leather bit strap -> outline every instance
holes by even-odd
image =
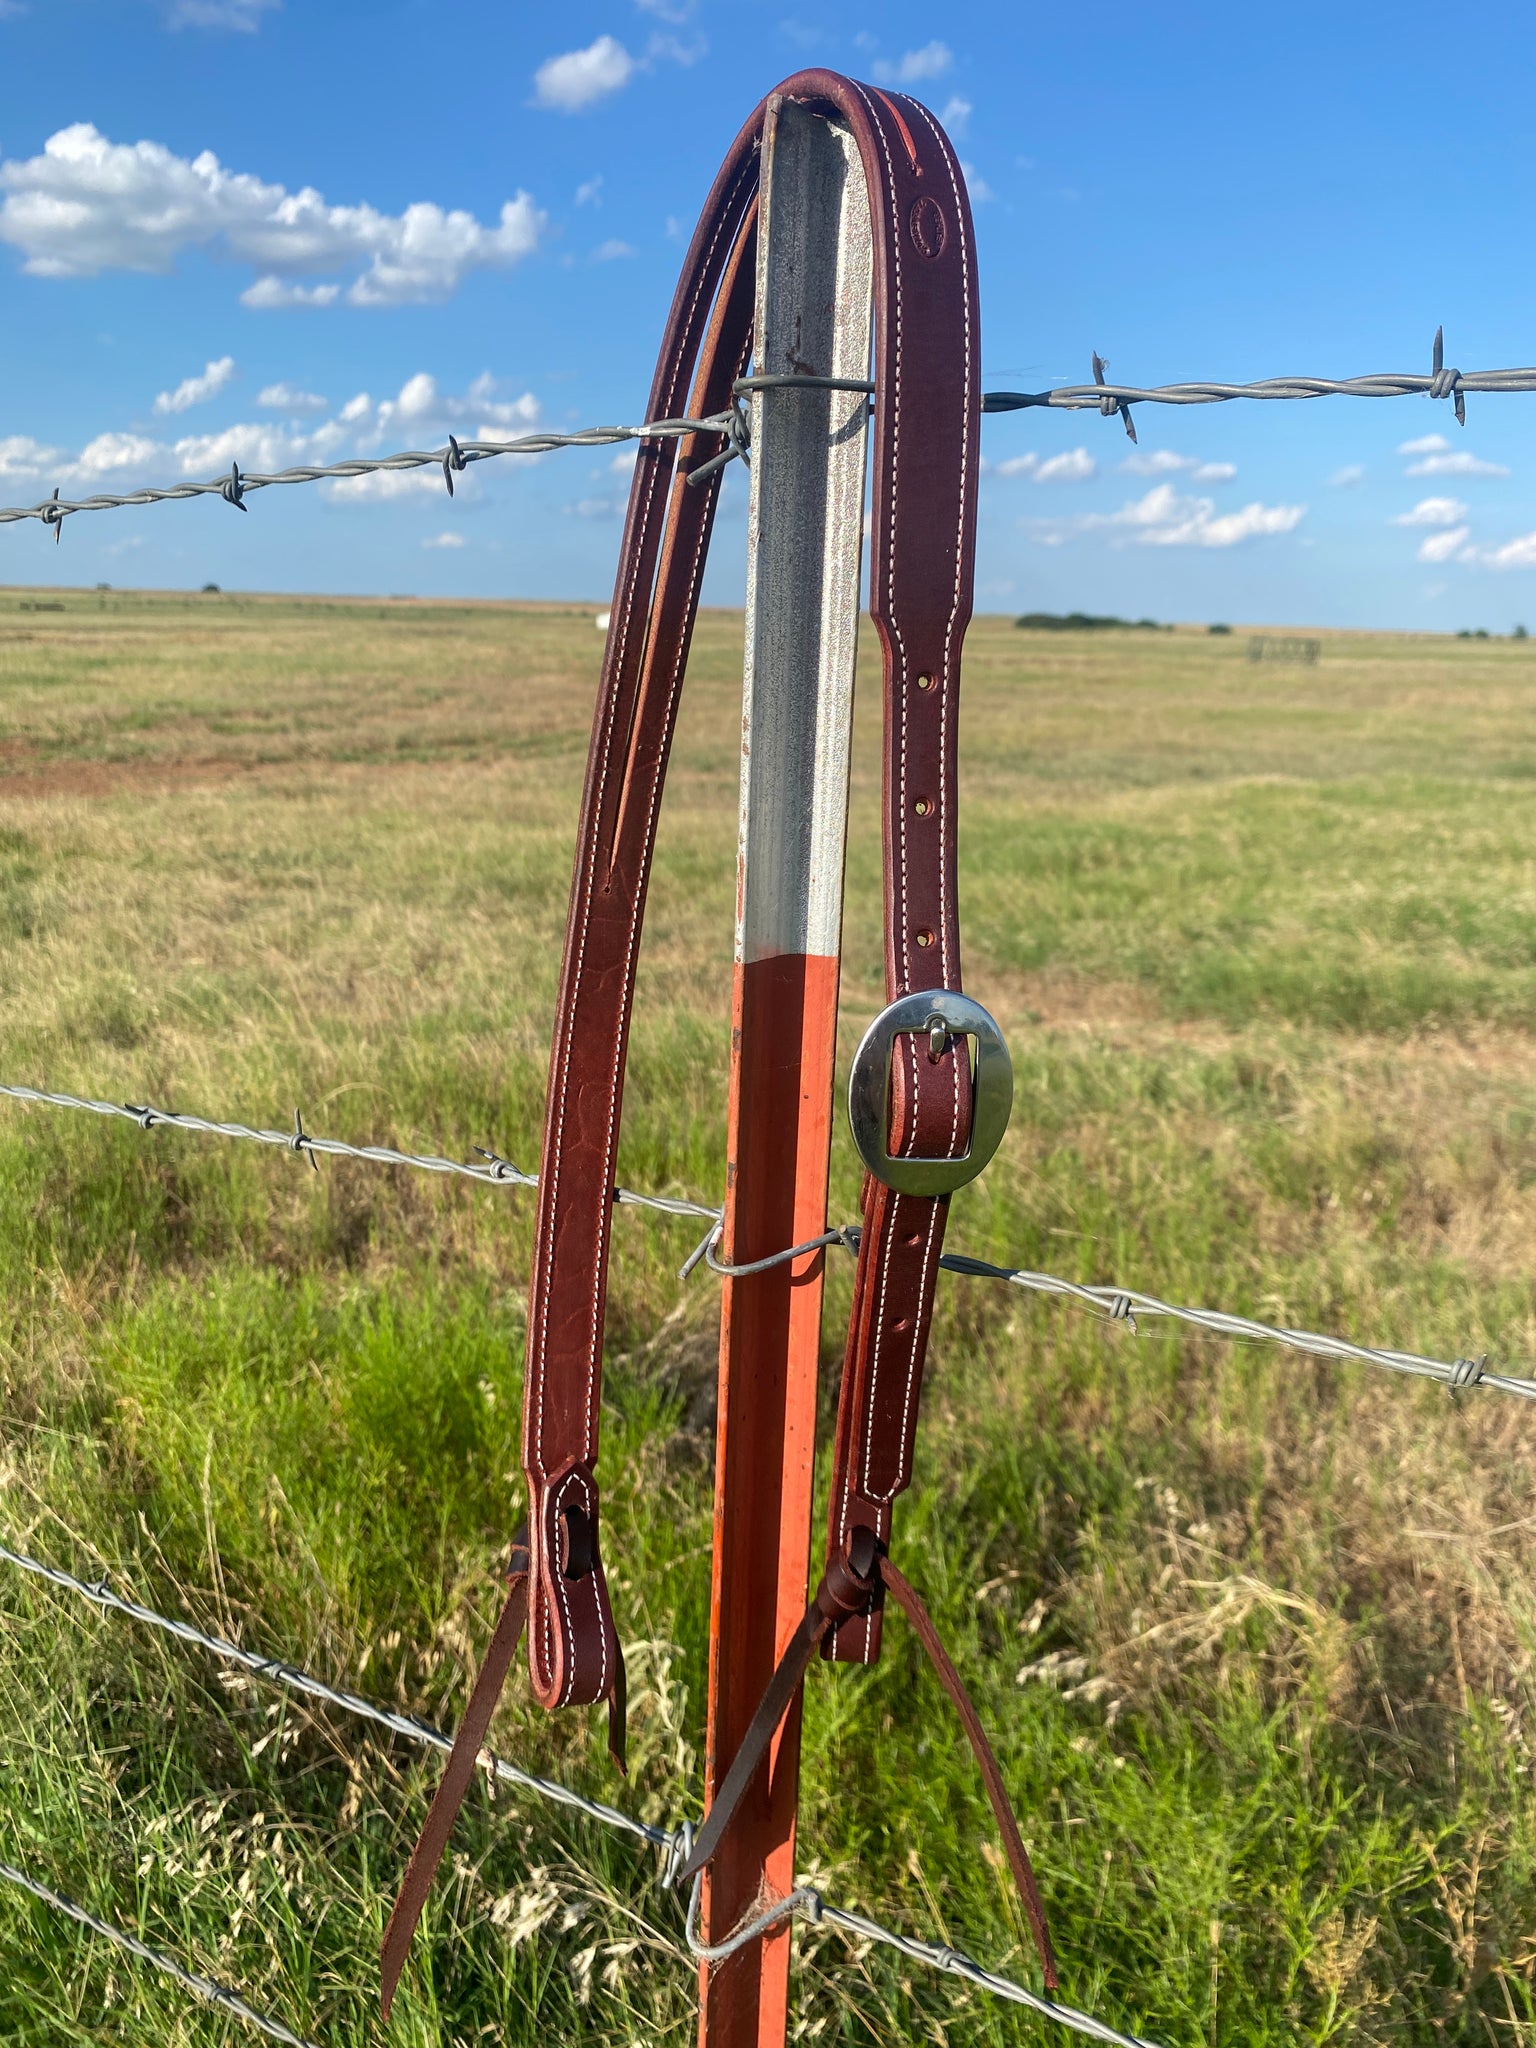
[[[869,1608],[878,1591],[888,1589],[901,1606],[956,1709],[973,1750],[1040,1957],[1045,1988],[1054,1993],[1058,1985],[1054,1951],[1036,1879],[997,1762],[976,1710],[918,1594],[884,1553],[872,1531],[863,1524],[854,1530],[846,1551],[831,1559],[805,1616],[790,1641],[679,1874],[688,1881],[708,1865],[759,1768],[763,1766],[771,1742],[817,1651],[832,1629]]]
[[[396,1987],[414,1934],[455,1821],[472,1778],[516,1649],[523,1633],[527,1617],[529,1556],[526,1526],[514,1538],[507,1576],[509,1592],[483,1661],[420,1836],[416,1844],[381,1943],[382,2017],[387,2023]]]

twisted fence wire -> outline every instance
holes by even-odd
[[[1170,1320],[1224,1338],[1265,1343],[1334,1362],[1354,1362],[1434,1381],[1456,1391],[1478,1386],[1536,1401],[1536,1379],[1488,1370],[1486,1354],[1445,1359],[1409,1351],[1374,1346],[1217,1310],[1182,1306],[1141,1291],[1111,1284],[1087,1284],[1024,1268],[996,1264],[961,1253],[945,1251],[938,1262],[943,1269],[963,1277],[999,1279],[1024,1291],[1076,1303],[1137,1333],[1137,1318]],[[536,1188],[539,1180],[486,1148],[476,1147],[487,1164],[481,1166],[378,1146],[358,1146],[306,1133],[296,1110],[294,1131],[283,1131],[10,1084],[0,1084],[0,1096],[42,1106],[78,1110],[125,1120],[146,1131],[162,1126],[278,1147],[310,1157],[335,1156],[462,1177],[482,1183]],[[684,1280],[702,1263],[726,1279],[749,1276],[835,1246],[857,1254],[860,1225],[833,1226],[816,1237],[743,1264],[731,1264],[717,1255],[724,1228],[724,1210],[685,1197],[658,1195],[616,1186],[613,1202],[666,1215],[708,1220],[708,1231],[679,1269]]]
[[[276,2020],[255,2010],[234,1991],[196,1972],[190,1971],[133,1935],[109,1923],[9,1863],[0,1861],[0,1879],[26,1892],[121,1949],[154,1967],[192,1994],[243,2021],[290,2048],[316,2048],[313,2044]]]
[[[675,439],[697,434],[724,435],[727,446],[692,473],[699,482],[727,461],[750,456],[750,426],[740,400],[753,391],[786,386],[872,392],[875,387],[863,382],[797,374],[788,376],[749,375],[736,381],[730,408],[701,418],[677,417],[630,425],[597,426],[568,432],[536,431],[507,440],[448,438],[447,446],[433,450],[408,450],[377,457],[356,456],[327,464],[300,464],[273,473],[243,472],[235,462],[227,475],[65,500],[57,487],[50,498],[33,505],[0,509],[0,524],[34,520],[52,528],[58,541],[64,520],[75,514],[212,496],[244,511],[247,497],[266,488],[323,481],[346,481],[385,472],[438,468],[452,497],[455,477],[477,463],[509,455],[530,456],[572,448],[595,448],[648,439]],[[1096,410],[1106,417],[1120,417],[1132,442],[1137,438],[1130,408],[1133,404],[1204,405],[1243,399],[1262,401],[1303,400],[1332,396],[1391,398],[1419,395],[1451,402],[1458,422],[1465,424],[1465,393],[1536,393],[1536,366],[1465,372],[1444,364],[1443,329],[1436,329],[1430,371],[1375,373],[1341,379],[1289,375],[1244,383],[1186,382],[1150,387],[1108,382],[1105,361],[1095,352],[1092,357],[1094,382],[1031,393],[1002,390],[982,394],[983,414],[1029,409]]]
[[[837,1927],[859,1939],[891,1948],[912,1962],[960,1978],[1001,1999],[1023,2005],[1070,2031],[1118,2048],[1157,2048],[1157,2044],[1117,2030],[1098,2018],[988,1970],[952,1945],[924,1942],[829,1901],[816,1887],[798,1883],[789,1894],[749,1915],[719,1944],[704,1944],[697,1931],[703,1872],[694,1879],[684,1921],[684,1939],[691,1954],[710,1963],[724,1960],[789,1917]],[[104,1580],[89,1582],[0,1543],[0,1561],[96,1605],[158,1630],[260,1677],[369,1721],[411,1741],[447,1753],[453,1739],[421,1718],[400,1714],[315,1677],[290,1664],[260,1654],[118,1595]],[[670,1891],[692,1847],[692,1824],[686,1820],[663,1829],[556,1782],[524,1771],[490,1752],[482,1752],[480,1762],[495,1778],[642,1841],[661,1852],[660,1886]],[[2,1864],[0,1873],[166,1970],[200,1995],[212,1998],[295,2048],[313,2048],[275,2023],[264,2020],[226,1991],[197,1978]]]

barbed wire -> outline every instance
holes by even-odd
[[[702,481],[723,463],[750,455],[750,426],[740,400],[753,391],[797,385],[819,390],[874,391],[868,382],[797,375],[751,375],[736,381],[731,407],[716,414],[574,430],[533,432],[504,441],[449,437],[446,446],[432,450],[408,450],[377,457],[356,456],[327,464],[300,464],[275,472],[242,472],[236,460],[226,475],[64,500],[57,487],[50,498],[33,505],[0,509],[0,524],[36,520],[52,528],[57,542],[70,515],[212,496],[245,511],[247,497],[266,488],[323,481],[348,481],[384,472],[440,468],[450,497],[456,476],[477,463],[505,456],[530,456],[574,448],[604,447],[637,440],[678,438],[700,433],[725,435],[727,446],[693,472],[692,481]],[[1188,382],[1152,387],[1109,383],[1105,378],[1106,362],[1096,351],[1092,357],[1094,382],[1030,393],[1001,390],[982,394],[984,415],[1036,408],[1098,411],[1106,417],[1120,417],[1131,440],[1136,441],[1131,404],[1204,405],[1240,400],[1275,401],[1327,397],[1392,398],[1419,395],[1451,400],[1458,423],[1465,424],[1465,393],[1516,394],[1536,392],[1536,367],[1464,372],[1444,364],[1443,329],[1436,330],[1429,373],[1389,372],[1336,379],[1292,375],[1243,383]]]
[[[162,1126],[278,1147],[308,1157],[318,1172],[317,1155],[341,1157],[465,1178],[482,1183],[537,1188],[538,1178],[486,1148],[475,1147],[487,1164],[477,1165],[434,1155],[410,1153],[384,1146],[361,1146],[316,1136],[303,1129],[301,1111],[295,1110],[294,1130],[282,1131],[165,1110],[146,1104],[120,1103],[12,1084],[0,1084],[0,1096],[40,1105],[71,1109],[129,1121],[146,1131]],[[655,1210],[666,1214],[718,1219],[721,1210],[683,1198],[652,1195],[616,1186],[614,1203]]]
[[[786,1896],[749,1915],[719,1944],[705,1944],[696,1933],[703,1872],[694,1879],[684,1921],[684,1940],[691,1954],[710,1963],[723,1960],[789,1917],[837,1927],[863,1940],[889,1947],[913,1962],[960,1978],[997,1997],[1023,2005],[1070,2031],[1118,2048],[1157,2048],[1157,2044],[1117,2030],[1098,2018],[988,1970],[952,1945],[924,1942],[829,1901],[816,1887],[800,1883]],[[400,1714],[319,1679],[290,1664],[264,1656],[118,1595],[105,1580],[89,1582],[0,1543],[0,1561],[108,1610],[154,1628],[253,1674],[369,1721],[414,1742],[448,1752],[453,1740],[426,1720]],[[478,1760],[496,1779],[579,1813],[602,1826],[629,1834],[662,1852],[658,1884],[670,1891],[692,1848],[693,1825],[686,1820],[665,1829],[517,1767],[486,1750]],[[296,2048],[312,2048],[237,2003],[233,2008]],[[203,1983],[138,1945],[135,1949],[208,1996]],[[53,1894],[38,1893],[114,1939],[118,1936]],[[14,1876],[34,1891],[37,1887],[0,1864],[0,1875]]]
[[[1025,1268],[1001,1265],[956,1252],[944,1252],[938,1262],[944,1270],[965,1277],[999,1279],[1024,1291],[1077,1303],[1137,1333],[1137,1318],[1170,1320],[1228,1339],[1265,1343],[1336,1362],[1353,1362],[1433,1380],[1455,1391],[1478,1386],[1536,1402],[1536,1379],[1488,1371],[1487,1354],[1444,1359],[1411,1351],[1372,1346],[1218,1310],[1182,1306],[1141,1291],[1113,1284],[1082,1283]],[[537,1187],[538,1179],[484,1148],[475,1147],[488,1162],[483,1168],[439,1157],[319,1138],[305,1131],[298,1110],[292,1133],[10,1084],[0,1084],[0,1096],[43,1106],[73,1109],[126,1120],[147,1131],[159,1125],[278,1147],[310,1156],[336,1156],[460,1176],[483,1183]],[[683,1197],[661,1196],[616,1186],[614,1203],[672,1216],[708,1219],[709,1229],[678,1270],[685,1280],[703,1263],[723,1278],[747,1277],[836,1245],[856,1256],[862,1227],[856,1224],[833,1226],[814,1238],[743,1264],[730,1264],[717,1256],[724,1227],[724,1210]]]
[[[11,1864],[0,1861],[0,1878],[21,1889],[130,1954],[146,1962],[201,1999],[242,2020],[290,2048],[316,2048],[314,2044],[297,2035],[280,2022],[256,2011],[232,1990],[177,1963],[124,1930],[119,1929]]]
[[[242,472],[235,461],[227,475],[201,480],[183,480],[167,486],[143,486],[124,493],[102,493],[75,500],[63,500],[57,488],[51,498],[32,506],[0,509],[0,524],[36,519],[53,528],[58,540],[64,519],[75,514],[214,496],[244,511],[247,497],[266,488],[331,480],[344,481],[386,472],[441,468],[450,497],[454,494],[453,477],[477,463],[509,455],[529,456],[577,447],[604,447],[636,440],[680,438],[703,431],[732,435],[738,430],[735,410],[698,419],[682,417],[633,425],[598,426],[569,432],[539,431],[502,441],[448,438],[447,446],[431,451],[409,450],[378,457],[352,457],[334,463],[298,465],[274,472]]]
[[[983,394],[982,413],[999,413],[1035,407],[1073,410],[1096,409],[1105,417],[1120,416],[1133,443],[1137,438],[1129,407],[1135,402],[1181,406],[1225,403],[1241,399],[1261,401],[1305,400],[1323,397],[1393,398],[1416,395],[1451,400],[1457,422],[1464,425],[1466,391],[1513,394],[1536,392],[1536,366],[1465,373],[1444,363],[1443,326],[1435,331],[1430,373],[1377,373],[1342,379],[1290,376],[1241,383],[1189,382],[1153,387],[1112,384],[1105,379],[1106,362],[1095,352],[1092,357],[1093,383],[1032,394],[1004,391]]]

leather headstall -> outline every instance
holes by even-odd
[[[981,401],[976,261],[969,203],[957,158],[936,119],[914,99],[813,69],[786,80],[741,129],[715,181],[677,286],[649,399],[649,419],[725,413],[752,353],[760,141],[769,104],[791,99],[846,126],[859,151],[871,208],[876,305],[870,606],[883,653],[885,973],[892,1028],[878,1050],[890,1067],[886,1177],[866,1175],[856,1277],[837,1421],[826,1574],[712,1809],[687,1869],[703,1867],[814,1653],[869,1665],[879,1656],[883,1599],[889,1589],[911,1617],[970,1733],[1039,1944],[1048,1986],[1056,1980],[1038,1894],[986,1737],[916,1595],[887,1558],[894,1500],[910,1483],[918,1401],[949,1194],[910,1190],[970,1178],[973,1096],[968,1038],[915,998],[948,991],[951,1019],[962,1014],[956,869],[956,737],[961,644],[971,611]],[[623,1663],[604,1577],[596,1469],[609,1234],[635,967],[662,787],[728,441],[715,431],[639,443],[590,745],[551,1058],[528,1321],[522,1452],[530,1502],[525,1547],[515,1548],[508,1601],[383,1941],[385,2014],[526,1614],[532,1690],[546,1708],[610,1702],[610,1748],[622,1769]]]

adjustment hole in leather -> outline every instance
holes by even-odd
[[[931,947],[935,942],[935,935],[931,928],[924,926],[918,928],[915,934],[915,941],[918,947],[925,950]]]
[[[595,1530],[592,1518],[578,1505],[563,1509],[561,1516],[565,1531],[565,1557],[561,1568],[562,1576],[568,1581],[578,1581],[590,1575],[595,1566]]]
[[[906,1236],[905,1243],[909,1249],[916,1249],[922,1245],[923,1233],[915,1231]]]
[[[917,687],[923,692],[930,692],[936,687],[936,677],[928,672],[917,676]]]
[[[926,796],[920,796],[915,800],[914,810],[917,816],[926,817],[932,814],[935,808],[933,800]]]
[[[899,1335],[907,1333],[912,1328],[912,1321],[910,1317],[901,1317],[893,1326],[894,1332]]]

